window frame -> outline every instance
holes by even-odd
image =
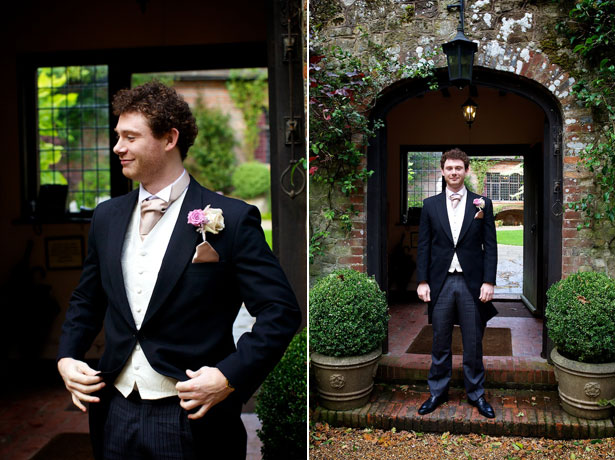
[[[513,202],[523,201],[523,199],[512,199],[511,196],[515,194],[519,193],[519,189],[523,184],[523,175],[518,173],[513,173],[505,175],[499,172],[487,172],[487,176],[485,178],[485,187],[487,190],[491,186],[498,185],[498,198],[489,197],[494,201]],[[502,186],[506,186],[509,193],[503,194],[502,192]],[[516,186],[517,192],[511,194],[511,186]],[[497,184],[495,181],[490,182],[490,176],[498,178]],[[510,179],[516,176],[517,178],[516,183]],[[503,182],[501,178],[507,178]],[[508,198],[502,198],[505,194]]]

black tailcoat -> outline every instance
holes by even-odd
[[[464,218],[456,247],[455,247],[448,217],[445,191],[424,200],[420,221],[417,262],[417,283],[425,281],[429,284],[431,301],[428,306],[429,322],[431,323],[433,309],[439,295],[456,250],[464,277],[484,324],[498,312],[491,302],[484,303],[479,300],[480,288],[483,283],[495,284],[497,267],[497,244],[492,201],[484,196],[485,205],[482,219],[474,218],[478,210],[472,201],[481,196],[467,190]]]
[[[203,188],[192,177],[166,251],[142,326],[137,331],[127,299],[121,264],[121,255],[126,231],[138,198],[138,190],[100,204],[96,209],[91,223],[87,255],[80,281],[71,298],[60,342],[58,358],[69,357],[82,360],[104,323],[105,347],[98,369],[109,388],[123,368],[138,340],[150,364],[157,372],[181,381],[187,380],[186,369],[198,370],[202,366],[218,367],[236,390],[232,397],[247,401],[279,360],[301,322],[301,313],[291,287],[265,240],[257,208],[241,201],[225,197]],[[226,227],[217,236],[207,232],[207,240],[220,255],[218,263],[192,263],[192,258],[203,237],[187,221],[188,211],[202,209],[208,206],[222,209]],[[235,347],[231,328],[243,302],[256,321],[251,332],[244,334]]]

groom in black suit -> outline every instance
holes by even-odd
[[[300,324],[301,316],[297,301],[278,263],[265,241],[257,209],[240,201],[227,198],[201,187],[184,169],[183,161],[197,134],[196,123],[186,102],[171,88],[155,81],[117,94],[113,102],[114,114],[120,117],[116,129],[118,140],[113,152],[119,156],[125,176],[140,183],[139,189],[100,204],[92,217],[87,254],[81,279],[71,298],[58,352],[58,368],[75,405],[85,412],[89,402],[90,430],[96,459],[157,459],[246,458],[246,433],[240,418],[242,403],[248,400],[277,362]],[[232,334],[233,323],[243,302],[256,321],[251,332],[243,334],[236,347]],[[91,368],[82,359],[104,325],[106,348],[96,370]]]
[[[417,266],[417,293],[420,299],[429,303],[428,312],[433,328],[432,362],[428,378],[428,383],[431,395],[417,411],[422,415],[432,412],[440,405],[448,400],[448,392],[452,371],[452,356],[451,345],[453,326],[457,321],[460,325],[462,334],[464,383],[469,403],[477,408],[480,414],[489,418],[494,418],[494,411],[484,397],[484,385],[485,375],[482,351],[482,338],[487,321],[498,313],[491,303],[493,297],[497,265],[497,245],[492,203],[490,199],[474,194],[465,188],[464,180],[469,170],[469,160],[466,154],[457,148],[444,153],[441,158],[441,169],[446,185],[446,191],[424,200],[420,221]]]

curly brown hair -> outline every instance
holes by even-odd
[[[450,159],[461,160],[463,161],[466,170],[470,167],[470,162],[469,158],[466,153],[458,148],[454,148],[443,153],[440,161],[441,169],[444,169],[444,165],[446,161]]]
[[[143,114],[146,118],[154,136],[159,139],[173,128],[177,129],[179,133],[177,144],[182,160],[186,158],[189,148],[193,145],[198,132],[196,121],[188,105],[175,89],[167,86],[156,80],[154,80],[131,89],[124,89],[115,94],[112,102],[113,112],[116,117],[124,113],[134,112]]]

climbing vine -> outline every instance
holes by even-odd
[[[255,151],[258,146],[260,130],[259,121],[267,107],[268,84],[266,71],[262,69],[243,69],[241,70],[232,70],[226,86],[234,103],[241,111],[246,125],[246,129],[244,133],[244,145],[247,160],[253,160]]]
[[[486,175],[489,170],[496,162],[492,160],[484,159],[473,159],[469,161],[471,170],[476,178],[476,188],[475,192],[482,195],[484,191]]]
[[[589,193],[578,201],[568,206],[583,213],[584,221],[578,228],[588,227],[601,222],[608,222],[615,226],[615,46],[615,0],[582,0],[574,3],[569,12],[569,21],[558,24],[558,30],[569,38],[573,52],[582,58],[583,64],[578,81],[573,88],[574,94],[585,106],[592,109],[594,120],[604,128],[597,135],[595,141],[586,147],[580,155],[582,163],[594,174],[597,190],[596,194]]]
[[[367,169],[365,162],[365,152],[369,141],[383,125],[382,120],[370,120],[369,114],[382,90],[393,82],[406,78],[430,78],[432,89],[436,87],[431,53],[421,59],[415,58],[401,64],[396,56],[386,50],[383,46],[373,43],[365,33],[362,37],[368,44],[368,57],[364,60],[337,46],[320,39],[316,30],[311,31],[309,74],[310,165],[309,172],[313,180],[324,185],[327,191],[327,203],[322,206],[320,219],[310,219],[313,224],[310,248],[310,260],[324,253],[324,242],[330,235],[329,229],[334,221],[338,222],[342,230],[349,231],[352,226],[352,216],[358,213],[352,205],[345,206],[333,205],[333,195],[338,192],[347,197],[361,189],[373,172]]]

